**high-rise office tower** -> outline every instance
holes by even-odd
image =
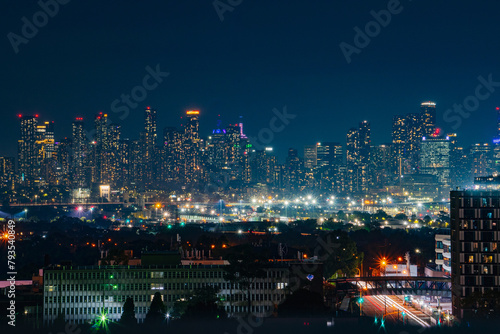
[[[392,157],[390,144],[385,144],[381,145],[376,145],[371,147],[370,170],[371,174],[372,174],[370,178],[371,182],[371,187],[381,189],[385,187],[390,183],[391,177],[391,163]]]
[[[317,143],[316,147],[317,157],[317,165],[321,167],[329,167],[338,166],[342,164],[343,160],[343,149],[341,144],[336,142],[320,142],[322,143]]]
[[[405,132],[406,136],[405,140],[406,144],[405,155],[404,174],[413,174],[417,172],[418,168],[420,148],[421,141],[424,136],[423,115],[416,113],[411,113],[406,115],[406,130]]]
[[[99,184],[107,184],[110,182],[108,173],[110,168],[109,163],[109,149],[110,147],[108,129],[108,115],[101,112],[96,115],[94,122],[95,128],[95,136],[92,145],[93,152],[92,169],[92,183]]]
[[[71,170],[73,187],[77,188],[86,187],[85,178],[85,161],[87,144],[87,140],[85,135],[83,118],[77,117],[72,124],[72,166]]]
[[[358,146],[359,154],[359,163],[366,166],[369,162],[370,157],[371,137],[370,122],[364,121],[359,124]]]
[[[365,192],[368,190],[369,182],[369,172],[370,156],[371,138],[370,125],[367,121],[363,121],[359,125],[358,129],[350,129],[347,134],[346,158],[347,190],[351,192]]]
[[[496,108],[497,116],[497,139],[500,139],[500,107],[496,107],[495,110]]]
[[[301,180],[302,168],[302,164],[301,160],[298,155],[297,149],[293,148],[289,148],[284,168],[284,186],[287,191],[293,192],[298,190],[300,185]]]
[[[446,137],[423,137],[421,145],[420,163],[421,167],[420,169],[422,174],[429,174],[436,175],[439,183],[442,185],[450,185],[450,139],[447,135]]]
[[[183,141],[183,136],[181,132],[174,127],[165,127],[163,133],[163,137],[164,151],[163,151],[165,163],[162,166],[162,177],[163,181],[168,182],[180,182],[180,178],[183,173],[184,169],[183,158],[184,160]]]
[[[500,292],[500,217],[499,212],[500,192],[496,190],[491,191],[483,190],[467,190],[465,191],[451,191],[450,196],[451,257],[452,297],[452,311],[454,316],[464,320],[473,315],[472,305],[466,303],[467,297],[477,293],[475,300],[479,301],[484,294],[491,290]]]
[[[52,158],[55,152],[55,148],[54,143],[55,145],[54,132],[54,121],[50,122],[47,121],[42,124],[37,124],[37,140],[36,140],[38,155],[38,160],[40,164],[43,160]]]
[[[109,177],[110,185],[114,188],[118,188],[122,177],[121,168],[122,170],[120,154],[121,145],[120,147],[121,135],[121,126],[117,124],[110,124],[108,129],[109,137],[109,150],[108,154],[109,158]]]
[[[304,147],[304,167],[308,169],[311,169],[317,166],[317,145],[307,145],[305,146]]]
[[[398,115],[393,117],[392,130],[392,152],[393,156],[392,163],[392,169],[395,175],[399,179],[404,173],[404,161],[406,157],[407,141],[407,120],[406,116]]]
[[[436,128],[436,103],[430,101],[421,103],[422,128],[423,136],[431,136],[434,132]]]
[[[485,143],[478,143],[471,146],[469,150],[469,155],[471,170],[471,178],[483,176],[488,176],[492,174],[494,170],[493,149],[492,145]]]
[[[458,141],[458,137],[456,133],[452,133],[447,135],[450,139],[450,184],[453,189],[457,187],[464,187],[473,185],[469,181],[470,169],[470,160],[467,153],[465,152],[464,148],[459,145]]]
[[[15,174],[15,161],[14,157],[0,157],[0,187],[6,187],[12,190],[13,190],[14,186]]]
[[[197,110],[190,110],[186,112],[186,123],[184,126],[184,134],[183,138],[184,142],[183,146],[184,156],[184,181],[188,183],[196,182],[198,179],[200,167],[199,152],[200,139],[199,134],[199,118],[200,112]]]
[[[132,189],[141,190],[143,189],[143,171],[142,156],[143,158],[142,149],[142,143],[138,140],[134,140],[129,143],[129,165],[130,185]]]
[[[38,115],[19,115],[20,123],[20,138],[18,142],[18,167],[19,179],[21,183],[28,186],[33,184],[34,179],[38,176],[38,163],[37,159],[38,153],[36,149]]]
[[[156,154],[157,148],[157,111],[150,107],[146,107],[144,114],[144,127],[143,134],[142,138],[143,150],[144,181],[146,189],[150,189],[154,188],[156,179],[156,174],[155,172],[157,164]]]
[[[51,164],[55,163],[56,165],[55,171],[53,171],[49,176],[55,179],[49,180],[49,183],[63,185],[68,187],[72,185],[71,169],[72,151],[73,146],[72,143],[72,139],[65,137],[60,141],[55,143],[55,152],[54,156],[57,157],[51,161]]]

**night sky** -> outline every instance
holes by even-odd
[[[4,0],[1,5],[0,31],[3,35],[0,45],[2,134],[0,155],[12,156],[16,155],[19,132],[18,113],[40,114],[40,120],[55,120],[56,139],[71,135],[71,123],[76,116],[84,117],[89,130],[98,111],[107,112],[111,120],[122,124],[124,137],[136,139],[143,123],[143,108],[149,105],[158,110],[158,127],[160,131],[166,126],[179,126],[185,109],[201,109],[201,133],[204,137],[215,127],[217,115],[221,113],[223,124],[236,122],[242,115],[247,135],[257,135],[260,129],[269,127],[273,108],[281,109],[286,106],[289,113],[297,116],[269,143],[283,159],[288,147],[297,147],[301,153],[303,145],[321,141],[345,141],[346,131],[366,119],[372,124],[372,144],[390,142],[392,115],[419,111],[420,103],[429,99],[437,103],[438,125],[449,132],[452,124],[443,120],[444,111],[474,93],[480,76],[500,82],[500,1],[472,1],[400,0],[401,13],[392,15],[391,20],[348,65],[339,45],[342,41],[354,45],[355,27],[363,29],[373,18],[369,11],[387,9],[388,0],[315,1],[297,0],[268,1],[244,0],[231,11],[226,11],[221,21],[212,1],[131,1],[73,0],[59,8],[59,12],[26,44],[20,44],[17,55],[7,37],[10,32],[20,35],[24,16],[33,23],[33,15],[41,9],[35,1]],[[496,126],[495,106],[500,105],[498,87],[456,131],[465,145],[475,142],[491,142]],[[111,110],[111,103],[142,83],[148,65],[154,69],[158,63],[161,71],[171,73],[123,120]]]

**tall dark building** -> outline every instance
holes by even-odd
[[[84,129],[84,123],[83,118],[79,117],[72,123],[72,160],[71,175],[72,183],[75,188],[80,188],[86,186],[85,169],[85,158],[86,154],[87,142]]]
[[[474,190],[452,191],[450,195],[451,231],[451,266],[452,288],[452,308],[454,316],[463,319],[471,316],[472,310],[462,304],[465,298],[475,293],[483,294],[490,290],[500,291],[500,191]]]
[[[347,185],[347,191],[352,192],[363,193],[367,192],[369,185],[369,171],[371,139],[370,124],[366,121],[364,121],[359,124],[359,129],[350,129],[347,134],[346,159]]]
[[[450,139],[447,135],[446,137],[425,137],[422,139],[420,159],[421,171],[424,174],[429,174],[436,175],[440,185],[450,185]]]
[[[144,181],[146,189],[150,189],[154,187],[156,179],[157,159],[157,111],[150,107],[146,107],[144,114],[144,129],[142,138],[143,150]]]
[[[421,103],[421,110],[423,131],[423,136],[431,136],[434,132],[436,128],[436,103],[429,101]]]
[[[14,186],[15,174],[15,161],[14,157],[0,157],[0,188],[6,187],[11,189],[11,191]]]
[[[37,159],[38,153],[36,149],[37,133],[38,115],[33,115],[27,116],[19,115],[20,123],[20,138],[18,142],[18,165],[19,181],[23,184],[28,186],[33,185],[34,180],[38,175],[39,168]]]
[[[471,170],[471,176],[472,178],[491,175],[494,171],[493,148],[489,143],[478,143],[471,146],[469,150],[469,155]]]
[[[317,166],[317,145],[307,145],[305,146],[304,147],[304,167],[308,169],[311,169]]]
[[[200,147],[199,124],[199,118],[200,112],[197,110],[190,110],[186,112],[186,123],[184,126],[183,146],[184,156],[184,181],[188,183],[196,182],[198,179],[200,167],[199,152]]]
[[[101,112],[96,115],[94,122],[95,128],[95,134],[94,141],[92,146],[93,150],[92,171],[92,183],[99,184],[109,184],[110,181],[109,176],[110,163],[109,162],[109,149],[110,149],[108,125],[108,115]]]
[[[183,151],[183,136],[181,132],[174,127],[165,127],[163,133],[163,142],[164,146],[163,150],[164,162],[162,165],[162,180],[168,182],[179,182],[179,179],[183,172],[183,160],[184,156]]]
[[[404,161],[406,156],[407,140],[407,120],[406,116],[398,115],[393,117],[392,130],[392,144],[393,166],[392,170],[395,172],[395,176],[399,178],[404,174]]]

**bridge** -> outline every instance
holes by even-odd
[[[338,290],[348,292],[353,290],[362,291],[362,295],[423,295],[447,297],[451,297],[451,278],[421,277],[404,277],[378,276],[376,277],[365,277],[347,278],[331,279],[327,282],[335,284]]]

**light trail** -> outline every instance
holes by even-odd
[[[406,308],[402,306],[401,306],[395,302],[390,298],[389,299],[389,300],[392,306],[398,308],[396,309],[404,311],[411,319],[412,319],[416,322],[424,327],[428,328],[432,326],[427,323],[419,318]],[[373,295],[372,297],[377,300],[382,304],[384,304],[384,300],[381,296],[377,296]]]

